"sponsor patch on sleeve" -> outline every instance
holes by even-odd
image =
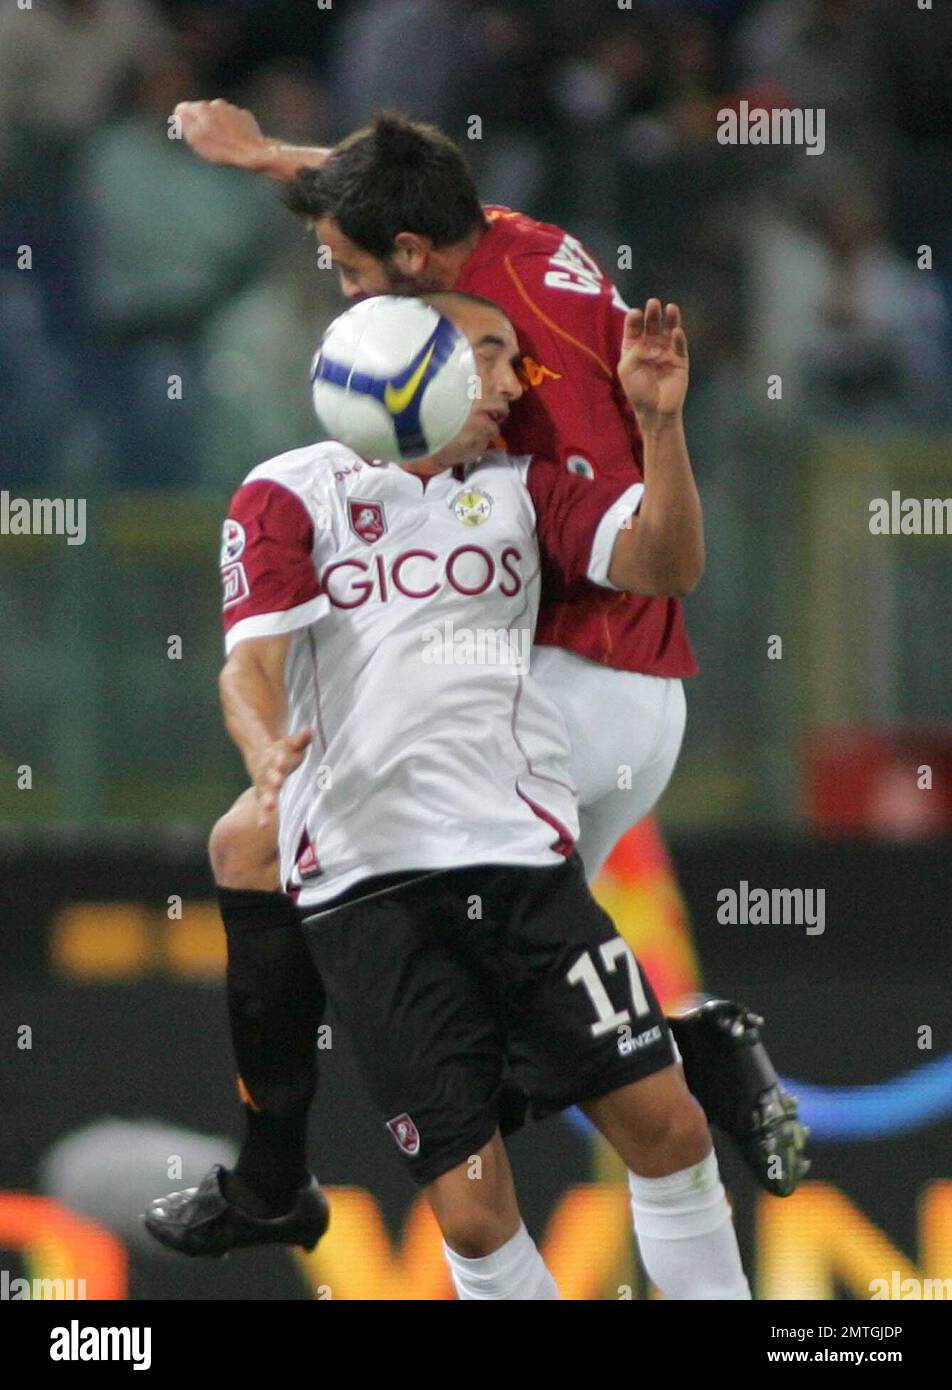
[[[248,597],[250,593],[250,589],[244,564],[239,562],[224,565],[221,570],[221,574],[223,590],[222,600],[224,609],[228,609]]]

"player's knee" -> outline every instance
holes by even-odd
[[[707,1120],[702,1108],[688,1092],[657,1121],[649,1141],[656,1154],[665,1164],[670,1172],[676,1172],[700,1162],[710,1150],[712,1142]]]
[[[216,822],[210,835],[208,849],[210,863],[216,884],[221,888],[269,891],[278,887],[277,852],[276,845],[265,843],[249,821],[247,812],[237,804]]]
[[[473,1259],[482,1258],[495,1252],[513,1235],[508,1217],[480,1203],[466,1203],[451,1212],[442,1212],[441,1223],[444,1239],[453,1251],[464,1258]]]
[[[219,886],[228,888],[238,886],[232,881],[240,871],[240,854],[236,837],[233,830],[231,811],[216,821],[210,835],[208,845],[209,862],[216,882]]]

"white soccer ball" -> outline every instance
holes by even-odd
[[[325,333],[312,364],[311,380],[314,407],[325,437],[340,441],[365,458],[395,461],[420,459],[439,451],[461,430],[472,409],[477,370],[472,349],[466,337],[434,307],[415,298],[387,295],[363,300],[334,320]]]

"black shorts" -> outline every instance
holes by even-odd
[[[425,1184],[472,1156],[490,1140],[499,1123],[499,1092],[505,1064],[528,1095],[534,1119],[603,1095],[672,1064],[676,1059],[671,1034],[654,993],[629,948],[590,893],[578,855],[553,867],[480,866],[364,881],[331,906],[302,911],[306,936],[317,968],[348,1032],[375,1100],[416,1181]]]

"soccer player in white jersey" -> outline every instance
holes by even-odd
[[[666,1021],[627,944],[591,896],[577,852],[578,819],[566,731],[555,706],[519,665],[426,661],[427,631],[459,627],[508,631],[514,650],[535,626],[541,561],[619,592],[688,592],[703,568],[702,519],[680,419],[687,378],[687,346],[676,307],[653,302],[628,316],[618,377],[646,427],[645,481],[584,480],[548,461],[484,452],[519,394],[517,338],[506,316],[490,303],[452,292],[427,297],[469,336],[483,385],[467,425],[451,446],[419,464],[373,464],[333,442],[295,451],[254,469],[233,501],[226,532],[227,661],[221,682],[227,727],[243,754],[264,818],[278,802],[282,881],[297,896],[311,952],[349,1031],[385,1124],[438,1218],[456,1291],[461,1299],[555,1299],[559,1291],[522,1223],[499,1123],[500,1084],[507,1061],[539,1117],[579,1103],[629,1169],[635,1233],[650,1278],[669,1298],[750,1298],[704,1112],[688,1092]],[[466,526],[477,506],[482,525]]]
[[[291,148],[264,138],[250,114],[220,102],[185,103],[177,109],[186,137],[201,157],[289,180],[303,166],[327,166],[296,181],[296,206],[331,250],[346,296],[455,288],[483,295],[504,309],[518,334],[523,397],[501,431],[512,454],[543,453],[583,479],[641,479],[641,439],[631,407],[615,376],[624,315],[617,293],[579,242],[562,230],[503,208],[483,208],[459,150],[439,131],[396,116],[380,118],[333,151]],[[258,826],[255,797],[246,791],[212,829],[210,852],[228,948],[227,1003],[247,1129],[235,1168],[219,1173],[236,1244],[292,1238],[313,1245],[327,1220],[307,1165],[307,1112],[317,1084],[315,1037],[321,1017],[319,983],[279,880],[274,828]],[[681,677],[695,670],[676,596],[615,594],[580,579],[568,587],[553,573],[544,582],[533,669],[566,720],[573,751],[572,775],[580,791],[580,853],[591,880],[620,834],[652,807],[668,780],[681,744],[685,706]],[[736,1140],[759,1181],[772,1192],[791,1192],[804,1168],[797,1161],[798,1130],[747,1012],[726,1003],[716,1014],[701,1011],[674,1024],[693,1090],[715,1122]],[[187,1253],[217,1253],[224,1237],[206,1224],[204,1246],[190,1242]],[[631,769],[631,790],[618,789],[618,766]],[[509,1124],[519,1123],[521,1101],[513,1089]],[[612,718],[592,720],[591,711],[611,708]]]

